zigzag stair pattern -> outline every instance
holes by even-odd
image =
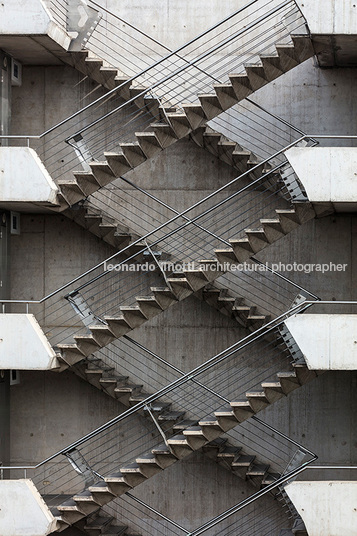
[[[138,107],[144,106],[157,117],[157,121],[151,124],[148,131],[135,133],[135,142],[119,143],[119,152],[104,152],[105,161],[89,163],[90,171],[75,171],[73,179],[63,179],[59,184],[63,201],[67,206],[75,203],[156,155],[218,115],[273,80],[311,57],[315,54],[310,38],[306,35],[291,35],[291,44],[276,44],[276,54],[260,56],[260,62],[255,64],[245,64],[245,72],[237,74],[233,73],[229,74],[229,83],[213,85],[214,94],[198,94],[198,101],[181,105],[172,111],[170,106],[164,111],[165,121],[160,112],[161,107],[156,99],[139,97]],[[74,67],[109,87],[123,85],[120,95],[127,100],[146,89],[141,86],[133,86],[124,82],[129,79],[118,74],[115,69],[105,67],[101,59],[88,57],[87,51],[72,53]]]
[[[187,270],[166,279],[168,286],[160,287],[151,287],[151,294],[147,296],[137,296],[135,306],[120,306],[120,312],[115,316],[104,316],[103,320],[107,323],[89,326],[89,334],[74,336],[74,343],[56,345],[60,352],[59,359],[64,362],[64,366],[71,366],[80,361],[94,352],[139,326],[173,305],[205,287],[223,273],[219,270],[224,263],[229,264],[243,263],[260,251],[303,224],[315,217],[315,212],[309,203],[295,203],[292,209],[275,209],[277,217],[273,219],[260,219],[261,227],[254,229],[245,229],[245,238],[235,238],[229,240],[231,248],[215,250],[215,260],[200,260],[200,266],[209,265],[210,270],[201,268]],[[254,316],[254,311],[241,310],[239,315],[239,305],[235,305],[234,313],[241,317],[247,313],[247,317]],[[264,319],[254,319],[259,323]],[[216,265],[216,269],[211,268]]]
[[[271,163],[262,163],[262,160],[256,156],[253,152],[243,147],[236,142],[231,140],[224,135],[207,126],[203,126],[190,133],[189,137],[197,145],[206,150],[223,162],[229,165],[238,171],[239,175],[249,172],[252,168],[256,168],[245,176],[246,183],[262,178],[259,184],[254,185],[255,190],[268,189],[272,191],[277,191],[281,181],[281,177],[278,172],[267,175],[272,169]]]
[[[117,224],[114,219],[110,218],[98,210],[93,209],[84,202],[84,204],[69,208],[62,213],[79,225],[114,247],[118,249],[127,248],[131,242],[139,240],[139,236],[130,231],[128,227]],[[257,313],[256,307],[247,305],[242,297],[233,297],[228,295],[228,289],[216,288],[214,281],[193,294],[205,302],[223,314],[237,321],[238,324],[253,331],[259,328],[270,320],[270,316]],[[125,251],[126,258],[132,256],[140,249],[145,246],[145,242],[139,243]]]
[[[195,295],[208,304],[213,307],[226,316],[236,321],[239,325],[252,331],[260,328],[270,320],[270,315],[266,315],[260,314],[257,310],[256,306],[248,305],[243,297],[234,297],[229,295],[228,289],[216,288],[212,284],[195,293]]]
[[[89,206],[84,202],[68,208],[62,213],[67,217],[99,238],[117,249],[121,250],[128,247],[131,243],[139,240],[140,236],[134,233],[127,227],[118,223],[101,211]],[[131,256],[147,245],[139,242],[125,252],[127,256]]]
[[[107,475],[95,484],[90,486],[82,492],[59,504],[56,509],[60,514],[59,526],[75,524],[97,511],[105,504],[145,481],[173,464],[205,446],[242,422],[264,409],[268,406],[316,377],[317,373],[309,370],[304,364],[293,364],[293,371],[277,373],[275,381],[262,381],[260,390],[246,392],[244,399],[234,400],[228,405],[213,412],[212,416],[206,417],[198,421],[180,421],[174,428],[175,434],[167,440],[167,444],[162,443],[140,456],[137,456],[133,462],[119,466],[117,471]],[[262,475],[263,468],[252,464],[247,465],[247,460],[242,460],[241,470],[250,469],[249,478],[263,482],[267,470]],[[237,470],[239,470],[239,463],[237,459]]]

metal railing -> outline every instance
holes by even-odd
[[[230,245],[227,239],[231,237],[233,232],[235,236],[239,235],[239,230],[243,230],[246,226],[244,206],[245,199],[242,194],[249,193],[252,187],[263,184],[269,174],[275,172],[274,168],[262,178],[222,199],[222,193],[233,185],[238,184],[238,180],[248,175],[249,171],[245,173],[167,221],[128,246],[60,288],[42,299],[32,303],[42,305],[47,301],[46,316],[38,317],[42,325],[56,325],[51,321],[58,318],[59,308],[63,319],[62,325],[68,325],[70,318],[77,327],[78,320],[70,305],[61,299],[72,292],[85,290],[84,298],[93,298],[93,292],[99,308],[97,312],[98,317],[108,311],[104,310],[106,295],[106,291],[111,290],[111,299],[116,296],[112,291],[118,288],[125,280],[118,277],[118,272],[103,272],[104,263],[113,263],[119,260],[118,265],[122,266],[127,262],[138,260],[139,256],[153,248],[160,248],[167,253],[172,255],[173,259],[183,262],[197,261],[208,254],[210,259],[213,248]],[[132,303],[136,295],[144,293],[152,285],[149,278],[144,282],[138,278],[136,284],[129,285],[122,297],[129,300],[128,306]],[[281,274],[276,274],[279,279],[298,291],[307,291],[302,287],[297,285]],[[237,214],[237,207],[242,215],[242,226],[240,229],[238,219],[231,217],[232,211]],[[296,145],[299,141],[313,138],[321,138],[318,136],[304,136],[284,149],[285,150]],[[236,289],[237,295],[246,294],[247,285],[244,290],[240,281],[240,287]],[[122,300],[117,300],[112,305],[118,312],[120,305],[124,305]],[[130,255],[130,248],[134,245],[138,246],[139,252]],[[66,342],[74,333],[70,330],[61,341]],[[127,253],[127,261],[120,261],[120,255]],[[338,139],[356,139],[357,137],[339,136]],[[144,245],[143,240],[150,240],[150,247]],[[272,158],[281,155],[284,151],[278,151]],[[56,332],[56,342],[61,342]],[[271,275],[276,273],[272,270],[268,270]],[[249,221],[249,225],[253,226],[255,222]],[[256,165],[250,172],[260,167]],[[330,136],[320,136],[326,139]],[[56,303],[60,298],[61,304]],[[17,300],[10,300],[13,304]],[[194,252],[195,258],[190,255]],[[238,206],[236,199],[240,200]],[[268,192],[268,196],[274,195]],[[217,203],[218,198],[222,200]],[[266,197],[264,201],[266,207]]]
[[[45,0],[44,2],[46,6],[49,10],[54,21],[60,26],[65,29],[67,28],[67,16],[68,4],[67,0]]]
[[[174,263],[166,269],[166,276],[174,275],[176,266],[181,265],[183,270],[202,265],[200,259],[211,259],[215,248],[231,246],[228,240],[232,236],[239,237],[249,221],[250,226],[255,224],[247,218],[253,209],[254,203],[258,203],[256,211],[260,212],[263,203],[265,208],[264,217],[271,217],[275,215],[276,197],[269,192],[266,198],[259,191],[253,201],[250,188],[244,187],[217,203],[221,196],[209,197],[207,204],[199,204],[190,212],[176,216],[143,238],[150,241],[149,247],[141,238],[98,265],[42,299],[31,303],[38,306],[32,310],[53,344],[71,342],[74,335],[83,332],[78,314],[72,307],[68,300],[77,295],[88,305],[99,323],[104,321],[104,315],[114,316],[121,313],[121,305],[129,306],[136,303],[136,296],[149,295],[151,287],[166,286],[166,282],[158,270],[152,271],[153,261],[150,253],[164,251]],[[284,276],[278,275],[268,266],[263,266],[264,270],[251,271],[247,267],[245,277],[241,269],[226,280],[237,296],[257,295],[252,301],[277,314],[288,308],[295,295],[303,288]],[[213,275],[219,276],[230,269],[222,263],[220,271]],[[267,208],[273,198],[274,203],[270,213]],[[254,279],[262,282],[262,288],[258,284],[252,285]],[[134,246],[138,249],[135,253],[131,253]],[[240,214],[240,223],[235,214]]]
[[[146,95],[154,106],[163,102],[157,92],[165,94],[170,101],[170,106],[175,106],[184,99],[195,98],[198,92],[206,91],[209,84],[226,80],[221,73],[231,71],[239,72],[245,61],[252,61],[258,51],[265,52],[270,49],[276,41],[284,41],[294,30],[302,32],[305,27],[305,22],[295,2],[291,0],[279,3],[275,0],[253,0],[244,7],[190,41],[139,72],[136,67],[135,74],[117,87],[43,133],[38,137],[41,142],[38,150],[44,161],[49,172],[54,179],[62,178],[80,164],[77,155],[79,150],[75,140],[81,135],[93,160],[102,158],[103,151],[113,151],[117,146],[118,140],[123,141],[131,140],[134,130],[145,131],[153,120],[153,115],[147,112],[146,104],[139,109],[133,104]],[[130,98],[123,104],[120,96],[129,83],[142,85],[146,76],[150,81],[149,86],[138,95]],[[240,55],[236,56],[236,48],[235,41],[253,30],[253,41],[240,42]],[[162,120],[162,109],[155,114]],[[194,60],[184,59],[192,55],[197,56]],[[208,58],[214,58],[209,69]],[[182,80],[183,75],[188,82],[184,84]],[[288,17],[289,21],[287,26],[284,17]],[[253,14],[248,10],[254,6]],[[183,88],[188,95],[182,95]],[[203,54],[198,53],[201,49],[205,50]],[[69,143],[78,151],[73,151]],[[216,55],[219,51],[219,62]],[[274,23],[277,16],[278,22]],[[240,27],[239,31],[233,30]],[[226,56],[221,52],[226,51]]]
[[[142,401],[112,420],[33,467],[34,471],[33,479],[40,492],[47,497],[48,504],[58,503],[62,494],[74,494],[82,491],[83,485],[87,486],[117,470],[140,454],[154,447],[161,438],[153,423],[144,425],[137,419],[149,407],[155,408],[155,402],[165,402],[169,393],[173,409],[185,412],[181,419],[211,415],[214,408],[218,409],[233,399],[239,398],[247,386],[241,381],[246,375],[243,370],[250,368],[252,355],[263,356],[270,367],[276,352],[271,343],[267,343],[260,337],[247,337],[244,344],[242,340],[185,375],[176,369],[180,375],[175,380],[153,395],[148,396]],[[268,461],[272,471],[283,473],[285,467],[296,448],[312,457],[307,463],[311,463],[316,457],[313,453],[277,430],[254,416],[250,422],[241,423],[237,429],[228,433],[228,437],[243,447],[243,452],[248,452],[253,448],[258,457]],[[270,485],[239,504],[238,511],[287,481],[287,475],[283,475]],[[272,371],[263,364],[259,371],[260,379],[271,377]],[[163,425],[162,430],[168,439],[172,434],[171,428]],[[280,360],[273,365],[274,372],[281,369]],[[85,472],[78,463],[79,458],[85,465]],[[289,479],[296,473],[289,472]],[[191,414],[194,407],[195,415]],[[21,470],[19,466],[14,470]],[[187,533],[191,535],[191,528]]]
[[[130,416],[138,413],[150,404],[174,392],[178,388],[187,384],[191,384],[204,373],[210,373],[213,367],[218,367],[229,361],[233,361],[238,352],[241,352],[255,343],[260,344],[259,341],[263,341],[264,348],[269,347],[270,343],[266,343],[264,337],[268,334],[274,332],[279,325],[283,323],[285,319],[294,314],[306,309],[306,307],[317,303],[313,301],[306,301],[295,306],[253,333],[245,337],[228,348],[212,357],[189,372],[184,373],[157,391],[110,421],[49,457],[34,467],[39,467],[60,455],[70,451],[76,448],[109,429]],[[232,388],[234,393],[236,393],[235,384],[226,387],[227,391],[225,397],[215,392],[211,394],[224,403],[229,402],[228,397]],[[202,384],[206,395],[208,385]],[[215,373],[210,376],[214,382]],[[219,376],[217,373],[216,377],[218,380]]]

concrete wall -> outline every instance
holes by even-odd
[[[331,536],[338,536],[342,534],[349,536],[354,535],[357,520],[356,501],[357,497],[356,482],[326,481],[328,482],[293,482],[286,487],[286,491],[304,520],[309,536],[321,536],[328,534]]]
[[[354,0],[298,0],[298,4],[305,16],[307,20],[312,34],[322,34],[326,35],[337,34],[354,35],[357,22],[357,9]],[[322,18],[321,13],[325,13]]]
[[[10,463],[10,375],[9,371],[1,371],[0,374],[0,459],[3,465],[6,465]]]
[[[357,370],[357,362],[356,343],[354,335],[356,320],[356,315],[335,315],[306,314],[302,315],[295,315],[284,322],[304,355],[309,368],[312,370]]]
[[[60,374],[24,372],[20,384],[11,388],[11,423],[11,455],[12,463],[32,463],[37,462],[113,417],[123,409],[117,402],[80,380],[69,371]],[[356,372],[329,372],[278,402],[261,414],[263,418],[316,452],[323,463],[356,463],[357,423]],[[60,215],[47,216],[22,215],[22,235],[12,237],[12,298],[40,298],[113,253],[113,249]],[[312,59],[259,91],[254,97],[258,102],[310,133],[357,134],[355,121],[357,80],[353,69],[320,71]],[[355,214],[343,214],[312,221],[267,249],[260,257],[271,262],[335,262],[348,264],[348,271],[340,273],[295,273],[287,275],[325,299],[355,299],[356,219]],[[193,298],[175,306],[135,332],[138,340],[180,368],[189,370],[245,335],[246,331],[208,306]],[[190,519],[195,526],[247,495],[246,484],[197,455],[154,478],[136,491],[142,498],[184,524]],[[179,210],[236,176],[233,170],[184,139],[127,176]],[[38,133],[74,111],[85,102],[85,95],[96,87],[88,82],[77,83],[83,78],[68,67],[29,67],[24,70],[23,87],[14,89],[13,124],[14,132]],[[192,3],[160,1],[153,6],[147,3],[115,3],[122,16],[150,31],[155,23],[155,35],[171,46],[176,46],[214,21],[237,8],[236,2],[197,2],[192,16]],[[266,217],[269,210],[262,202],[253,218]],[[266,507],[256,513],[255,519],[263,523]],[[274,501],[272,517],[279,520],[281,514]],[[135,220],[143,219],[144,209],[138,207]],[[126,223],[121,212],[117,217]],[[248,218],[243,225],[252,225]],[[236,221],[232,214],[232,228]],[[167,489],[172,489],[171,500]],[[118,211],[114,201],[111,206]]]

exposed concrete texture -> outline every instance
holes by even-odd
[[[314,370],[357,370],[357,343],[355,335],[357,319],[357,315],[337,315],[306,314],[302,315],[295,315],[285,320],[285,323],[302,352],[307,362],[309,369]]]
[[[338,212],[342,211],[349,212],[355,211],[357,206],[357,148],[339,147],[293,147],[285,153],[288,160],[305,188],[309,201],[313,203],[321,203],[323,202],[332,203],[334,210]]]
[[[0,147],[0,172],[2,175],[2,179],[0,183],[0,206],[3,208],[24,211],[30,207],[34,211],[32,204],[50,206],[55,206],[57,201],[57,195],[58,189],[48,172],[35,151],[27,147]]]
[[[109,396],[79,379],[70,370],[62,373],[29,371],[21,374],[21,384],[11,387],[11,463],[36,463],[121,413],[123,406]],[[317,453],[321,463],[357,463],[357,407],[356,372],[348,372],[328,372],[274,404],[261,415],[263,419]],[[115,252],[112,248],[62,216],[22,215],[22,235],[12,237],[12,297],[40,298]],[[357,81],[354,69],[320,71],[311,59],[252,96],[261,104],[309,133],[356,134],[356,101]],[[299,272],[285,274],[324,298],[349,299],[356,296],[356,242],[357,220],[354,214],[339,214],[312,221],[264,250],[261,257],[273,262],[332,262],[349,264],[346,272],[311,273]],[[145,501],[184,524],[198,525],[248,495],[248,484],[196,454],[138,487],[137,494]],[[133,337],[180,369],[188,371],[245,336],[248,331],[193,297],[177,304],[136,330]],[[130,173],[128,177],[177,209],[185,208],[234,177],[238,173],[186,139],[173,145]],[[88,80],[78,84],[82,76],[69,67],[36,67],[24,68],[23,87],[14,88],[13,133],[40,133],[88,102],[85,96],[90,93],[92,99],[100,94]],[[202,2],[158,0],[154,3],[110,0],[104,4],[174,48],[247,2],[209,0]],[[248,191],[246,211],[234,206],[228,224],[231,239],[244,227],[253,226],[259,217],[269,217],[278,199]],[[160,382],[166,383],[173,378],[152,360],[137,364],[132,353],[122,360],[120,352],[112,354],[117,366],[133,380],[143,384],[148,392],[154,392]],[[151,204],[143,196],[136,194],[124,206],[111,196],[110,208],[122,224],[145,230],[158,224],[144,203]],[[289,526],[282,523],[278,502],[267,496],[263,509],[258,504],[246,532],[251,534],[271,531],[275,519],[281,523],[274,534]],[[282,298],[287,309],[291,293],[286,294],[283,283],[268,285],[263,277],[250,279],[248,297],[259,294],[259,302],[269,309]],[[246,364],[243,356],[237,363],[244,375],[254,378],[251,389],[261,381],[272,380],[275,369],[262,352],[260,364],[248,362],[250,357],[248,346]],[[154,427],[149,421],[138,419],[132,429],[133,434],[141,434],[149,444]],[[111,505],[116,515],[126,524],[126,513],[120,499]],[[120,438],[123,448],[134,449],[129,432]],[[256,134],[264,139],[268,148],[271,131]],[[272,505],[272,516],[265,519],[266,506]],[[271,442],[265,443],[260,444],[271,454]],[[68,472],[68,462],[64,460],[60,468]],[[246,140],[244,128],[239,140],[243,145]],[[117,121],[125,123],[127,118],[122,113]],[[105,209],[110,201],[102,195]],[[252,451],[258,450],[257,442],[252,442]],[[51,478],[50,486],[56,487],[56,481]],[[98,143],[104,142],[100,134]]]
[[[0,499],[1,503],[0,524],[0,529],[2,536],[46,536],[55,530],[57,523],[31,480],[4,480],[0,481]]]
[[[0,460],[2,460],[3,465],[9,465],[10,461],[10,371],[1,371],[0,374]]]
[[[297,0],[297,3],[307,20],[311,33],[313,34],[334,35],[332,34],[352,35],[356,35],[357,19],[357,8],[354,0]]]
[[[52,54],[53,50],[59,53],[63,50],[68,50],[71,39],[67,33],[63,23],[60,25],[55,13],[52,13],[41,0],[5,0],[0,7],[0,47],[3,48],[15,58],[26,63],[34,63],[38,57],[41,63],[60,63]]]
[[[58,364],[55,353],[44,334],[40,326],[32,314],[2,314],[0,317],[0,330],[1,334],[0,345],[0,369],[29,370],[47,370],[57,368]]]
[[[311,482],[292,482],[284,488],[304,521],[309,536],[341,536],[342,534],[346,536],[353,536],[356,534],[357,518],[357,482],[326,481],[327,482],[315,481]]]
[[[46,34],[51,18],[50,13],[41,0],[26,0],[26,3],[22,0],[5,0],[1,6],[1,17],[0,34],[26,35],[31,34]]]

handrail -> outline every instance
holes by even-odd
[[[147,72],[181,51],[188,46],[192,44],[232,18],[258,2],[260,0],[252,0],[241,8],[237,10],[197,36],[190,40],[151,65],[128,79],[123,83],[103,95],[58,123],[37,136],[40,139],[50,133],[59,127],[65,124],[83,112],[103,101],[106,101],[110,95],[117,93],[129,82],[130,82],[141,76]],[[139,94],[135,98],[125,101],[128,103],[138,98]],[[287,0],[284,5],[290,3],[292,0]],[[149,88],[143,93],[145,94]],[[1,139],[4,136],[0,136]],[[295,4],[295,0],[293,0]]]
[[[357,139],[357,136],[345,135],[321,135],[315,134],[311,135],[305,134],[282,149],[281,149],[244,173],[236,177],[223,186],[211,193],[156,228],[131,243],[131,245],[124,248],[97,264],[93,267],[39,300],[23,300],[23,303],[42,303],[94,271],[107,263],[114,258],[120,253],[124,252],[134,245],[151,236],[155,233],[199,206],[210,199],[218,193],[226,189],[242,178],[248,175],[253,171],[257,169],[271,160],[282,154],[302,141],[312,139]],[[16,300],[11,300],[7,303],[16,302]],[[253,183],[257,182],[262,179],[258,178]],[[6,136],[0,136],[0,139],[8,137]]]
[[[215,365],[223,361],[239,350],[243,349],[263,336],[272,331],[284,321],[284,319],[316,302],[311,301],[307,302],[301,302],[255,331],[214,356],[187,373],[178,378],[148,397],[96,429],[42,461],[35,467],[39,467],[55,458],[59,455],[64,454],[72,449],[77,447],[86,441],[90,439],[131,415],[136,413],[152,402],[158,399],[191,380],[200,374],[210,369]]]
[[[179,68],[162,79],[147,87],[142,91],[127,101],[98,119],[74,133],[74,134],[66,138],[66,143],[70,139],[81,134],[93,126],[104,120],[136,100],[137,98],[145,95],[149,91],[159,86],[173,77],[179,74],[189,67],[195,66],[195,64],[204,59],[224,46],[253,28],[259,23],[265,20],[270,16],[278,12],[282,8],[291,3],[291,0],[286,0],[284,3],[273,9],[234,34],[227,38],[217,45],[213,49],[203,53],[194,60]],[[143,72],[136,75],[119,86],[110,91],[100,98],[101,99],[106,98],[117,91],[131,80],[136,78],[143,74],[170,57],[177,53],[173,52],[155,64],[145,69]],[[186,45],[177,50],[181,50],[187,46]],[[254,0],[252,4],[257,1],[259,0]],[[197,37],[193,42],[199,38]]]

